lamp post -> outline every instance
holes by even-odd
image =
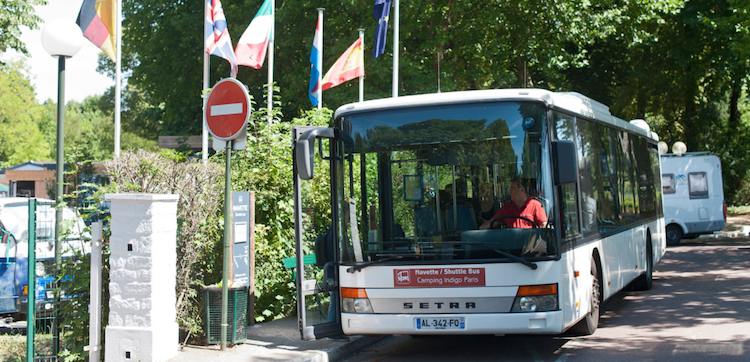
[[[62,202],[63,198],[64,162],[64,123],[65,101],[64,95],[65,85],[65,59],[73,56],[81,49],[83,42],[83,36],[80,28],[76,23],[60,19],[56,19],[48,23],[42,31],[42,44],[45,50],[53,57],[58,57],[58,91],[57,114],[57,143],[56,166],[56,191],[55,200],[59,207]],[[55,228],[55,267],[57,276],[61,262],[61,249],[60,234],[62,226],[62,220],[63,210],[61,206],[56,209]],[[58,322],[59,292],[55,292],[55,300],[53,326],[53,352],[56,356],[59,351],[59,333]]]

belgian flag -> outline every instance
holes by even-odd
[[[111,60],[116,61],[115,57],[116,43],[115,35],[116,17],[116,0],[84,0],[79,14],[77,19],[77,23],[80,27],[83,33],[84,37],[100,48]]]

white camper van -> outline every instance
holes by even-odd
[[[692,152],[680,154],[662,154],[661,159],[664,212],[668,245],[677,245],[683,239],[694,238],[701,234],[706,234],[722,230],[726,224],[726,208],[723,190],[723,184],[721,164],[719,158],[706,152]]]

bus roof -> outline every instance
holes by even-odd
[[[541,102],[553,109],[563,109],[578,115],[584,116],[625,130],[658,140],[658,135],[614,116],[610,112],[607,106],[581,94],[574,92],[553,92],[541,89],[499,89],[497,90],[477,90],[450,92],[403,96],[392,98],[385,98],[343,105],[336,110],[334,118],[364,112],[368,112],[399,108],[432,106],[469,103],[507,101],[524,101]]]

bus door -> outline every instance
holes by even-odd
[[[338,288],[338,239],[335,226],[335,216],[329,220],[316,220],[317,215],[311,201],[305,198],[305,190],[310,190],[312,183],[331,182],[331,163],[330,148],[334,142],[325,142],[325,138],[334,141],[334,132],[333,128],[319,127],[299,126],[293,127],[294,153],[294,180],[296,277],[298,324],[303,340],[313,340],[343,334],[340,322],[340,297],[337,292]],[[325,143],[329,145],[328,153],[324,148]],[[320,224],[329,226],[326,231]],[[321,157],[314,157],[317,152]],[[315,230],[317,224],[320,230]]]

